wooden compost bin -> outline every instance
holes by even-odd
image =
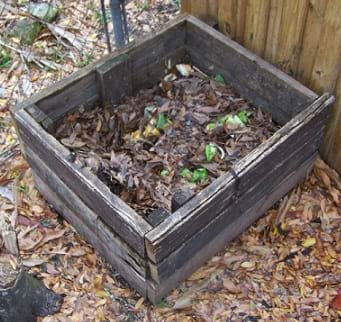
[[[161,31],[112,54],[45,90],[12,109],[25,156],[33,171],[37,188],[41,193],[116,270],[143,296],[156,303],[218,251],[247,227],[306,176],[316,157],[329,111],[328,107],[333,101],[333,97],[327,94],[320,97],[293,79],[212,28],[193,17],[183,15],[174,20]],[[159,224],[153,226],[115,195],[95,175],[75,164],[72,153],[52,136],[54,127],[66,114],[82,106],[87,109],[93,108],[94,104],[119,103],[124,96],[132,95],[142,88],[146,88],[157,84],[164,75],[166,64],[175,64],[188,61],[209,75],[219,73],[244,98],[265,111],[271,112],[274,120],[282,126],[272,137],[235,164],[231,170],[220,177]]]

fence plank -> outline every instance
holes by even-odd
[[[247,48],[251,50],[260,56],[262,56],[264,52],[266,40],[266,33],[268,25],[270,8],[270,2],[267,0],[247,0],[246,17],[245,29],[244,40],[244,44]]]
[[[339,1],[329,1],[326,9],[324,23],[315,59],[310,82],[310,87],[319,92],[324,91],[333,91],[340,71],[341,63],[340,57],[341,51],[341,18],[340,20],[341,12],[341,5]]]
[[[324,158],[341,173],[341,110],[341,75],[341,18],[341,1],[336,0],[216,0],[218,4],[217,15],[220,30],[241,44],[244,45],[298,79],[304,84],[320,94],[325,91],[334,92],[337,100],[334,106],[334,112],[329,125],[322,149]],[[198,11],[195,6],[202,6],[203,0],[182,0],[185,5],[191,3],[191,8],[187,11],[197,16]]]
[[[304,31],[302,43],[302,50],[300,55],[298,69],[296,77],[301,81],[306,84],[308,84],[311,78],[311,75],[320,39],[322,29],[324,22],[324,17],[327,4],[328,1],[310,0],[308,8],[307,18]]]
[[[297,67],[300,51],[300,47],[302,39],[308,7],[308,0],[303,0],[299,1],[295,0],[285,0],[283,7],[280,31],[279,33],[277,54],[275,60],[275,64],[291,75],[295,75]]]

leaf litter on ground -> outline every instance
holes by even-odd
[[[35,188],[29,167],[15,148],[16,135],[6,108],[9,96],[0,97],[0,186],[5,188],[5,197],[0,196],[0,216],[5,213],[13,219],[15,214],[13,202],[17,203],[16,229],[20,243],[38,240],[42,235],[63,236],[39,245],[31,251],[22,252],[23,263],[51,289],[64,296],[64,303],[59,313],[38,320],[43,322],[78,321],[217,321],[339,321],[341,313],[340,265],[341,243],[340,227],[341,221],[341,181],[338,173],[318,158],[311,174],[289,194],[289,198],[284,198],[241,235],[190,277],[163,300],[160,306],[152,306],[128,286],[124,281],[82,238],[72,227],[49,207]],[[127,3],[128,18],[136,35],[144,33],[146,29],[153,30],[175,13],[170,4],[173,0],[152,1],[148,10],[138,10],[133,1]],[[12,67],[0,72],[0,94],[4,83],[8,93],[14,93],[12,103],[19,98],[17,82],[21,81],[23,72],[29,75],[35,92],[50,81],[57,79],[54,73],[36,69],[34,65],[30,66],[29,72],[20,65],[16,56],[11,55]],[[60,15],[58,25],[82,25],[78,31],[83,35],[100,34],[99,28],[90,29],[88,23],[94,15],[86,15],[86,7],[91,1],[78,2],[70,0]],[[6,197],[19,176],[18,197],[12,202]],[[35,42],[42,48],[51,47],[55,40],[51,36],[47,42],[45,37]],[[62,66],[69,71],[60,73],[57,77],[62,77],[76,69],[71,60]],[[0,254],[0,260],[7,260],[6,255]],[[221,152],[214,157],[220,158]]]
[[[126,98],[122,104],[113,106],[96,107],[85,112],[82,107],[65,117],[54,135],[77,156],[75,162],[88,169],[98,176],[110,189],[139,213],[146,216],[154,209],[161,208],[171,211],[171,200],[174,191],[188,186],[195,192],[202,190],[218,177],[225,173],[232,165],[270,137],[280,127],[272,121],[271,115],[265,113],[237,95],[220,77],[206,77],[190,64],[178,64],[160,82],[157,86],[138,92],[135,96]]]

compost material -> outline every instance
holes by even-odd
[[[272,135],[280,127],[272,121],[271,115],[265,113],[237,95],[225,82],[221,75],[206,76],[193,66],[185,64],[178,64],[154,88],[140,91],[136,96],[127,98],[120,106],[109,105],[102,107],[98,106],[90,110],[85,110],[82,106],[75,112],[67,116],[56,131],[56,137],[74,153],[76,163],[96,174],[116,194],[140,214],[148,216],[154,209],[162,207],[170,212],[173,193],[185,188],[197,193],[227,171],[237,161],[245,156]]]

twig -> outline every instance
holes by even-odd
[[[13,255],[17,256],[18,257],[19,256],[19,252],[16,233],[13,227],[11,226],[10,221],[6,214],[2,213],[0,216],[0,233],[2,237],[6,250]]]

